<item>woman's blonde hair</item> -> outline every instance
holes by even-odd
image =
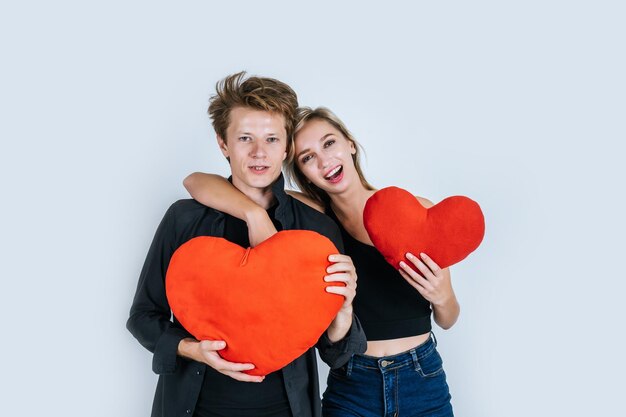
[[[288,178],[292,185],[296,185],[301,191],[321,203],[328,204],[330,199],[327,193],[307,179],[307,178],[298,167],[295,152],[295,138],[298,132],[304,127],[306,123],[315,120],[321,120],[330,124],[334,127],[349,141],[354,145],[356,151],[352,156],[355,168],[362,184],[367,190],[374,190],[374,187],[367,182],[360,165],[360,153],[363,149],[341,120],[331,111],[324,107],[320,107],[313,109],[309,107],[302,107],[298,109],[296,120],[296,125],[291,140],[294,141],[290,149],[286,162],[285,170]]]

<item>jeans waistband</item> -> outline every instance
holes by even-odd
[[[350,374],[353,367],[365,369],[375,369],[384,372],[410,366],[419,369],[419,360],[431,354],[436,348],[437,343],[434,335],[431,331],[431,334],[427,341],[409,350],[393,355],[381,357],[377,357],[360,354],[353,355],[347,366],[347,373]]]

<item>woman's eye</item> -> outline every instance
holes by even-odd
[[[324,143],[324,148],[328,147],[329,146],[330,146],[336,142],[334,141],[336,140],[332,139],[327,141]]]
[[[301,163],[304,164],[309,161],[312,157],[312,155],[307,155],[301,159]]]

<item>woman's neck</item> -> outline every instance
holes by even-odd
[[[340,194],[331,194],[330,197],[331,201],[330,204],[332,209],[340,219],[359,218],[361,217],[366,203],[369,198],[376,190],[367,190],[360,182],[358,185],[347,190]]]

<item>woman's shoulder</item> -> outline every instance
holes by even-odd
[[[301,192],[292,190],[285,190],[287,194],[301,202],[314,209],[322,213],[326,212],[325,211],[325,206],[321,203],[307,195]]]
[[[422,205],[423,206],[426,208],[430,208],[430,207],[434,206],[434,203],[428,199],[420,196],[415,195],[415,196]]]

